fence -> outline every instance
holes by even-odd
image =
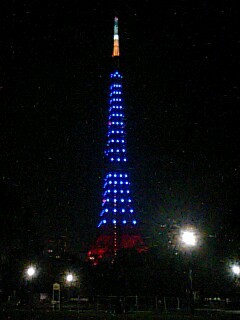
[[[94,305],[97,312],[103,312],[122,313],[138,311],[166,312],[176,310],[185,309],[188,305],[188,301],[185,299],[177,297],[172,297],[150,296],[95,296],[92,301],[92,305]]]

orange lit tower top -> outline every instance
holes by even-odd
[[[112,57],[120,56],[119,43],[118,26],[118,19],[119,18],[115,17],[114,22],[114,33],[113,40],[114,38],[113,52]]]

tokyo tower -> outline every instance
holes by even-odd
[[[137,229],[138,221],[134,208],[131,191],[131,186],[128,168],[128,164],[126,142],[126,120],[124,112],[124,104],[122,88],[123,82],[123,77],[120,71],[120,56],[118,26],[118,17],[114,18],[114,38],[112,60],[113,58],[113,71],[110,76],[109,110],[107,123],[108,129],[106,145],[104,150],[105,160],[105,177],[103,186],[102,201],[99,221],[98,225],[99,235],[95,243],[89,251],[87,257],[95,266],[102,259],[107,259],[113,262],[119,249],[131,249],[135,248],[139,252],[146,251],[146,247]]]

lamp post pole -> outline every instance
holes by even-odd
[[[34,300],[33,289],[33,280],[35,276],[36,278],[36,268],[33,266],[29,266],[26,270],[26,277],[27,281],[28,295],[28,303],[30,307],[31,311],[32,314],[33,310],[33,307],[34,303],[33,298]]]
[[[75,274],[71,273],[67,273],[65,279],[67,287],[67,298],[69,303],[71,297],[73,286],[74,285],[75,285],[77,279],[76,278]]]
[[[190,260],[189,273],[189,300],[190,310],[191,314],[194,314],[194,304],[193,287],[193,276],[192,261],[191,262]],[[192,254],[191,256],[191,260],[192,260]]]
[[[189,301],[189,308],[192,315],[194,314],[194,300],[193,281],[193,248],[196,247],[197,243],[197,237],[195,232],[190,229],[189,231],[188,229],[182,231],[181,239],[183,244],[189,252],[190,254],[189,260],[188,275],[188,281]]]

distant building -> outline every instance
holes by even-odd
[[[44,245],[43,255],[48,258],[57,259],[63,259],[70,255],[69,240],[69,238],[65,235],[61,235],[63,236],[56,237],[52,237],[47,239]]]

